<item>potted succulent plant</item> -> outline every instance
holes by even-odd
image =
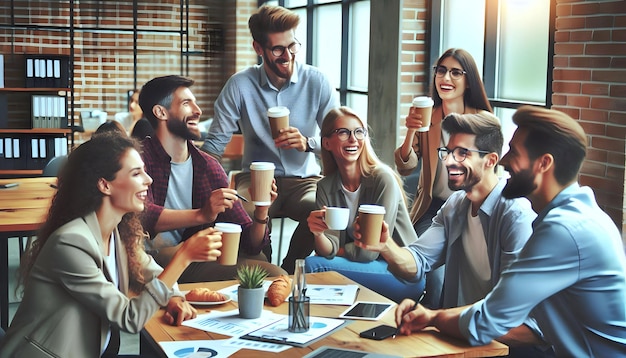
[[[237,278],[240,283],[238,289],[238,304],[240,317],[245,318],[259,318],[262,312],[264,301],[264,290],[263,285],[264,281],[268,275],[268,272],[263,268],[257,265],[253,266],[244,265],[237,269]]]

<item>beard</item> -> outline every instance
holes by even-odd
[[[507,181],[507,183],[502,192],[502,196],[507,199],[510,199],[528,196],[531,193],[537,188],[537,186],[534,181],[534,176],[531,169],[526,169],[522,170],[517,173],[513,173],[509,168],[504,168],[510,173],[510,177]]]
[[[267,64],[268,69],[274,74],[280,78],[287,80],[291,80],[290,79],[293,73],[294,66],[294,62],[295,58],[292,56],[289,67],[285,69],[281,65],[279,68],[278,63],[282,64],[286,62],[282,58],[275,58],[275,60],[271,60],[269,55],[265,51],[263,58],[264,63]]]
[[[166,123],[168,129],[172,134],[182,138],[186,140],[197,140],[201,138],[200,131],[196,128],[192,129],[187,126],[185,119],[179,120],[181,119],[171,118]]]
[[[462,190],[468,192],[478,183],[482,180],[482,175],[478,173],[474,172],[470,172],[463,168],[455,166],[452,166],[447,169],[462,170],[466,179],[464,181],[459,183],[456,181],[450,179],[450,176],[448,176],[448,186],[450,190],[455,191]]]

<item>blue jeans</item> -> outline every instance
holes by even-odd
[[[307,273],[316,272],[335,271],[364,286],[398,303],[405,298],[418,299],[424,290],[425,280],[414,283],[404,282],[395,277],[392,273],[387,270],[387,263],[383,260],[376,260],[365,263],[351,261],[343,257],[335,257],[330,260],[320,256],[310,256],[305,258],[305,269]]]

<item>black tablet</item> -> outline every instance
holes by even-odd
[[[378,320],[395,305],[392,303],[368,302],[362,301],[358,301],[341,314],[339,316],[340,318],[351,319],[374,320]]]

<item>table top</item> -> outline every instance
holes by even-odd
[[[14,187],[0,189],[0,232],[9,232],[32,231],[37,230],[44,221],[46,217],[52,198],[57,190],[50,186],[57,182],[57,177],[38,177],[34,178],[22,178],[0,179],[0,184],[19,183]]]
[[[280,355],[282,357],[301,357],[322,346],[330,346],[407,357],[478,357],[501,356],[508,354],[508,346],[495,341],[486,346],[472,347],[460,340],[444,336],[434,329],[430,329],[407,336],[399,336],[381,341],[368,340],[358,337],[361,331],[383,324],[387,324],[395,327],[394,315],[395,305],[380,321],[360,321],[356,320],[332,334],[304,348],[294,347],[283,352],[275,354],[266,352],[242,349],[232,356],[237,357],[252,357]],[[147,323],[142,334],[143,339],[147,339],[152,347],[161,350],[156,342],[170,341],[225,339],[230,337],[185,326],[170,326],[161,321],[165,311],[161,310]],[[336,272],[324,272],[320,273],[307,274],[307,283],[339,285],[356,283]],[[312,316],[337,318],[339,314],[346,310],[348,306],[332,305],[311,305],[310,312]],[[182,291],[197,287],[205,287],[215,290],[225,288],[237,283],[237,281],[225,281],[188,284],[179,285]],[[360,285],[357,301],[392,302],[386,298]],[[212,310],[228,311],[237,308],[237,303],[232,301],[219,306],[197,306],[198,314],[207,313]],[[277,307],[265,305],[263,309],[282,314],[288,314],[288,304],[284,303]]]

